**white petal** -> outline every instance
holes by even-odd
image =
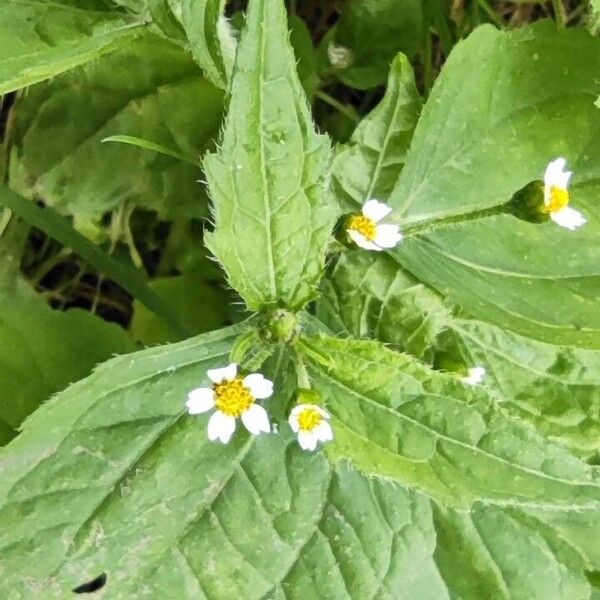
[[[290,416],[297,416],[304,410],[311,407],[313,405],[305,404],[299,404],[295,406],[294,406],[290,413]]]
[[[186,404],[189,414],[193,415],[203,413],[214,407],[215,403],[215,396],[214,391],[210,388],[197,388],[188,393],[188,399]]]
[[[241,416],[242,421],[248,431],[255,435],[259,435],[262,431],[267,433],[271,431],[269,419],[267,413],[263,407],[253,403]]]
[[[236,428],[235,418],[225,414],[220,411],[215,411],[209,420],[208,425],[207,432],[209,440],[214,441],[219,438],[222,443],[227,444]]]
[[[331,415],[325,410],[319,406],[317,405],[310,405],[310,408],[312,408],[316,410],[320,415],[327,419],[329,419]]]
[[[376,222],[380,221],[392,212],[392,208],[385,204],[374,199],[371,199],[364,203],[362,209],[362,214],[366,217]]]
[[[364,249],[369,250],[381,251],[383,249],[378,246],[372,242],[367,239],[366,237],[356,230],[352,229],[348,229],[347,231],[352,240],[360,247]]]
[[[481,380],[485,377],[486,373],[486,369],[485,368],[480,366],[476,366],[469,369],[470,376],[471,375]]]
[[[320,441],[325,442],[333,440],[333,433],[331,425],[326,421],[321,421],[318,426],[314,428],[313,433]]]
[[[302,449],[311,451],[315,449],[318,441],[316,436],[312,432],[300,431],[298,434],[298,442]]]
[[[399,226],[391,224],[383,224],[377,226],[375,239],[373,241],[376,245],[382,248],[392,248],[398,244],[402,239],[402,234],[400,233]]]
[[[236,377],[237,373],[237,363],[230,363],[227,367],[215,369],[211,369],[207,370],[207,374],[210,380],[217,384],[226,381],[231,381]]]
[[[573,231],[587,222],[586,220],[580,212],[568,206],[556,211],[550,213],[550,218],[559,225]]]
[[[467,376],[463,377],[462,380],[465,383],[469,385],[476,385],[482,382],[486,374],[486,369],[482,367],[473,367],[468,369]]]
[[[273,393],[273,382],[267,379],[262,374],[254,373],[245,377],[242,384],[249,389],[254,398],[259,399],[264,399],[270,397]]]
[[[290,426],[294,433],[298,433],[299,429],[299,424],[297,414],[294,414],[294,413],[295,408],[290,415],[288,419],[288,422]]]
[[[564,171],[566,164],[566,159],[562,158],[559,158],[549,163],[546,169],[544,177],[544,182],[545,186],[555,186],[563,189],[567,189],[572,172]]]

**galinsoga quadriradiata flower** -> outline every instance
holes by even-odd
[[[468,368],[466,375],[461,378],[462,382],[471,385],[476,385],[480,384],[483,380],[486,374],[486,368],[479,366]]]
[[[359,247],[368,250],[380,251],[394,247],[401,241],[402,237],[399,226],[395,224],[380,223],[381,221],[393,211],[388,205],[373,199],[364,203],[360,214],[355,214],[349,217],[346,228],[349,236]]]
[[[297,435],[299,445],[305,450],[314,451],[318,442],[325,442],[333,440],[333,432],[329,422],[330,414],[325,410],[319,406],[314,404],[299,404],[292,409],[288,421],[292,429]]]
[[[569,180],[572,174],[570,171],[565,171],[566,161],[564,158],[558,158],[548,164],[544,177],[544,204],[542,211],[549,214],[549,217],[557,224],[570,230],[575,230],[587,222],[580,212],[568,206],[570,199],[570,195],[568,189]]]
[[[267,413],[263,407],[256,403],[256,400],[265,399],[271,396],[273,392],[273,383],[257,372],[243,377],[239,376],[237,364],[233,363],[226,367],[207,371],[207,376],[213,383],[212,387],[203,387],[195,389],[189,392],[186,404],[189,414],[193,415],[203,413],[215,408],[215,411],[209,419],[207,432],[209,440],[213,441],[218,439],[223,443],[228,443],[236,427],[236,419],[241,418],[243,424],[250,433],[257,435],[263,432],[268,433],[271,429]]]

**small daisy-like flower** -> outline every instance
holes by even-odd
[[[542,211],[549,214],[550,218],[557,224],[570,230],[574,230],[586,223],[586,220],[580,212],[568,206],[570,200],[570,196],[568,190],[568,185],[572,172],[564,170],[566,163],[565,158],[558,158],[548,164],[544,177],[544,206]]]
[[[207,433],[210,441],[218,439],[223,443],[228,443],[236,427],[236,420],[239,416],[247,430],[254,435],[258,435],[262,432],[268,433],[271,429],[267,413],[263,407],[254,402],[258,399],[264,399],[270,397],[273,392],[273,383],[261,374],[257,373],[250,374],[242,378],[238,374],[237,364],[233,363],[226,367],[207,371],[207,375],[213,383],[212,387],[197,388],[189,392],[186,404],[189,414],[193,415],[203,413],[216,408],[209,420]]]
[[[305,450],[311,451],[315,449],[319,441],[324,442],[333,440],[333,432],[331,426],[328,421],[330,418],[330,414],[318,405],[312,404],[299,404],[292,409],[288,421],[292,429],[297,435],[299,445]]]
[[[480,384],[483,380],[486,374],[486,369],[477,365],[476,367],[472,367],[467,370],[467,374],[461,378],[462,382],[469,385],[476,385]]]
[[[379,251],[393,247],[401,241],[402,237],[398,225],[381,223],[379,222],[392,212],[392,209],[387,205],[374,199],[371,199],[364,203],[361,214],[352,215],[348,220],[347,225],[347,232],[351,239],[360,247],[367,250],[372,250]]]

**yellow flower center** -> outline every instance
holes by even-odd
[[[323,417],[316,409],[312,408],[307,408],[302,411],[298,416],[298,422],[300,431],[306,431],[310,432],[322,421]]]
[[[348,221],[348,229],[355,230],[362,234],[367,240],[372,241],[376,235],[376,229],[377,227],[375,221],[361,214],[357,214],[350,217]]]
[[[215,404],[218,409],[225,414],[237,418],[251,406],[255,400],[248,388],[244,386],[241,378],[237,377],[231,381],[215,384],[213,388],[216,396]]]
[[[556,212],[566,207],[569,203],[569,193],[566,189],[555,186],[551,186],[549,196],[550,196],[548,204],[543,207],[543,212],[550,213]]]

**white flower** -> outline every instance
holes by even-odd
[[[351,239],[360,247],[364,249],[371,250],[380,251],[384,249],[391,248],[398,244],[402,238],[398,225],[392,224],[380,224],[379,222],[393,211],[389,206],[374,199],[371,199],[364,203],[362,210],[362,214],[355,214],[350,217],[347,224],[347,232]]]
[[[472,367],[467,370],[467,375],[461,378],[462,382],[469,385],[476,385],[480,384],[483,380],[486,374],[486,369],[477,365],[476,367]]]
[[[293,431],[297,433],[299,445],[304,449],[312,451],[316,448],[318,441],[324,442],[333,440],[333,432],[331,426],[328,421],[331,418],[329,413],[317,405],[311,404],[299,404],[292,409],[288,421]]]
[[[572,172],[564,170],[566,163],[565,158],[558,158],[548,164],[544,177],[544,206],[543,211],[549,214],[550,218],[557,224],[573,231],[587,222],[581,213],[568,206],[570,198],[568,190],[568,185]]]
[[[227,443],[235,430],[236,424],[236,418],[240,417],[247,430],[254,435],[258,435],[262,432],[270,433],[270,425],[267,413],[263,407],[255,403],[255,400],[269,398],[273,392],[273,383],[258,373],[253,373],[242,378],[238,376],[237,364],[233,363],[224,368],[208,370],[207,375],[214,385],[210,387],[197,388],[189,392],[186,404],[189,414],[193,415],[207,412],[213,408],[217,409],[210,418],[208,424],[208,438],[212,441],[218,439],[223,443]]]

